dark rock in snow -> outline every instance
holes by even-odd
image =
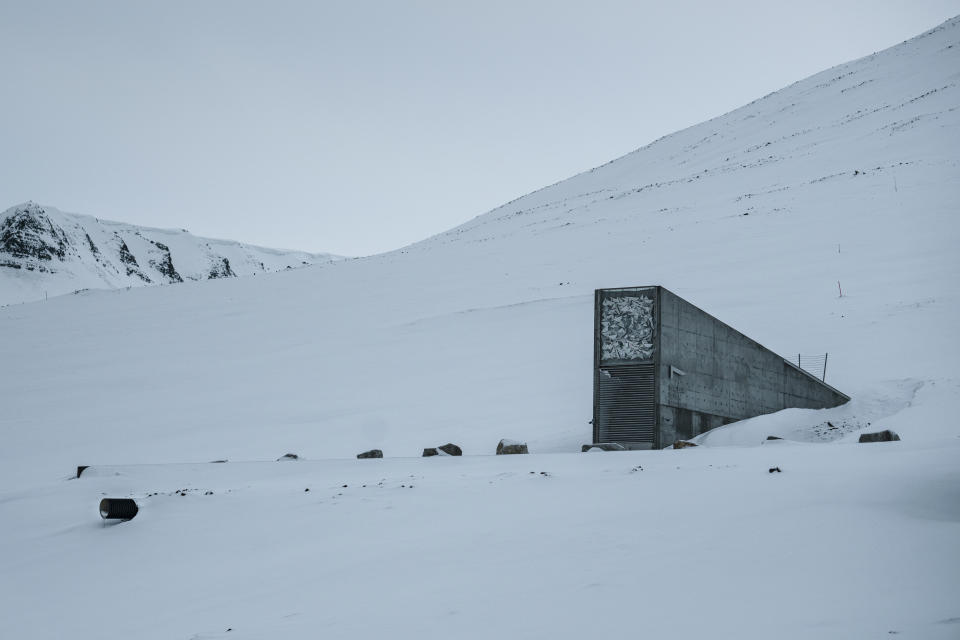
[[[452,443],[448,443],[437,448],[440,450],[450,456],[462,456],[462,449],[458,446]]]
[[[100,257],[100,251],[88,233],[84,234],[91,252],[95,257]]]
[[[681,449],[691,447],[695,447],[699,445],[688,441],[678,440],[672,446],[673,449]]]
[[[19,258],[32,258],[45,261],[56,259],[63,261],[71,244],[65,232],[51,221],[46,211],[41,207],[33,203],[28,203],[16,209],[6,220],[0,220],[0,253]]]
[[[768,441],[779,440],[783,440],[783,438],[776,436],[769,436],[765,439]]]
[[[900,441],[900,437],[897,433],[890,430],[883,430],[883,431],[872,433],[861,434],[859,438],[859,443],[881,442]]]
[[[133,275],[138,277],[143,281],[147,283],[151,282],[150,278],[142,272],[136,259],[130,251],[124,240],[116,233],[114,233],[115,238],[119,241],[119,258],[126,268],[126,275],[130,276]]]
[[[296,454],[292,453],[288,453],[277,459],[277,461],[298,460],[299,456]]]
[[[462,456],[462,449],[458,446],[452,443],[448,443],[439,447],[429,448],[425,448],[423,451],[422,457],[428,457],[440,455],[453,456]]]
[[[120,240],[119,253],[119,257],[124,264],[131,267],[139,267],[135,257],[133,256],[125,242],[115,232],[115,237]]]
[[[89,465],[81,465],[77,467],[76,478],[80,478],[82,474],[85,469],[89,468]]]
[[[773,467],[768,470],[769,473],[778,473],[782,472],[780,468],[778,467]]]
[[[595,443],[593,444],[586,444],[582,445],[582,452],[587,452],[591,450],[614,451],[625,451],[626,449],[624,446],[618,443]]]
[[[218,256],[218,258],[211,267],[208,274],[208,279],[214,279],[230,277],[236,277],[236,275],[231,268],[229,261],[226,257],[222,257]]]
[[[502,439],[498,444],[496,450],[496,455],[523,454],[529,454],[528,448],[526,443],[522,443],[506,439]]]
[[[356,455],[357,459],[362,459],[383,458],[383,454],[382,450],[378,449],[373,449]]]
[[[149,260],[150,265],[156,269],[172,283],[175,282],[182,283],[183,279],[173,266],[171,254],[168,246],[162,243],[147,239],[162,252],[162,256],[160,260]]]
[[[133,499],[123,498],[105,498],[100,501],[99,509],[102,519],[110,519],[129,520],[133,518],[137,515],[139,509],[137,504]]]

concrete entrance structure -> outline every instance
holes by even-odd
[[[659,285],[595,290],[595,301],[593,442],[617,442],[629,448],[661,448],[724,424],[788,408],[826,408],[844,404],[849,397]]]

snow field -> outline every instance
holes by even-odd
[[[956,638],[958,556],[944,553],[960,535],[960,470],[956,465],[960,440],[947,446],[926,447],[904,442],[867,445],[802,445],[777,442],[753,448],[689,449],[680,451],[227,463],[94,467],[39,494],[9,495],[0,506],[3,522],[29,521],[29,534],[5,526],[3,545],[18,548],[17,561],[4,560],[5,633],[12,637],[264,638],[338,637],[483,638],[504,634],[518,638],[648,635],[659,637],[838,638],[886,636],[891,632],[918,638]],[[132,522],[101,524],[95,506],[102,496],[137,498],[142,510]]]

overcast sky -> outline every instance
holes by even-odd
[[[194,233],[270,246],[357,255],[386,251],[441,232],[516,197],[612,159],[674,131],[714,117],[825,68],[892,46],[960,13],[960,0],[615,2],[511,1],[362,2],[64,1],[0,1],[0,210],[29,199],[65,210],[150,226],[185,228]]]

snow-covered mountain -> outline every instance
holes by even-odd
[[[35,300],[85,289],[108,289],[242,276],[330,262],[339,258],[332,255],[276,250],[229,241],[195,237],[185,230],[156,229],[102,220],[91,216],[66,213],[30,202],[9,208],[0,215],[0,305]]]
[[[388,254],[248,278],[217,279],[186,286],[97,291],[0,309],[0,637],[284,638],[334,637],[689,638],[957,638],[960,597],[960,376],[960,257],[960,18],[900,45],[814,75],[730,113],[671,135],[599,168],[527,195],[441,235]],[[825,411],[790,410],[713,430],[690,450],[579,454],[579,446],[591,438],[593,290],[600,287],[661,284],[780,354],[830,354],[826,381],[854,398],[845,406]],[[133,496],[142,510],[129,524],[101,526],[95,508],[103,496]],[[528,442],[531,456],[492,456],[496,442],[505,437]],[[858,431],[897,430],[901,442],[858,445]],[[465,457],[419,458],[423,447],[459,443]],[[376,446],[386,453],[383,460],[355,460],[353,455]],[[297,462],[273,462],[288,451],[301,455]],[[77,465],[93,465],[74,480]]]

